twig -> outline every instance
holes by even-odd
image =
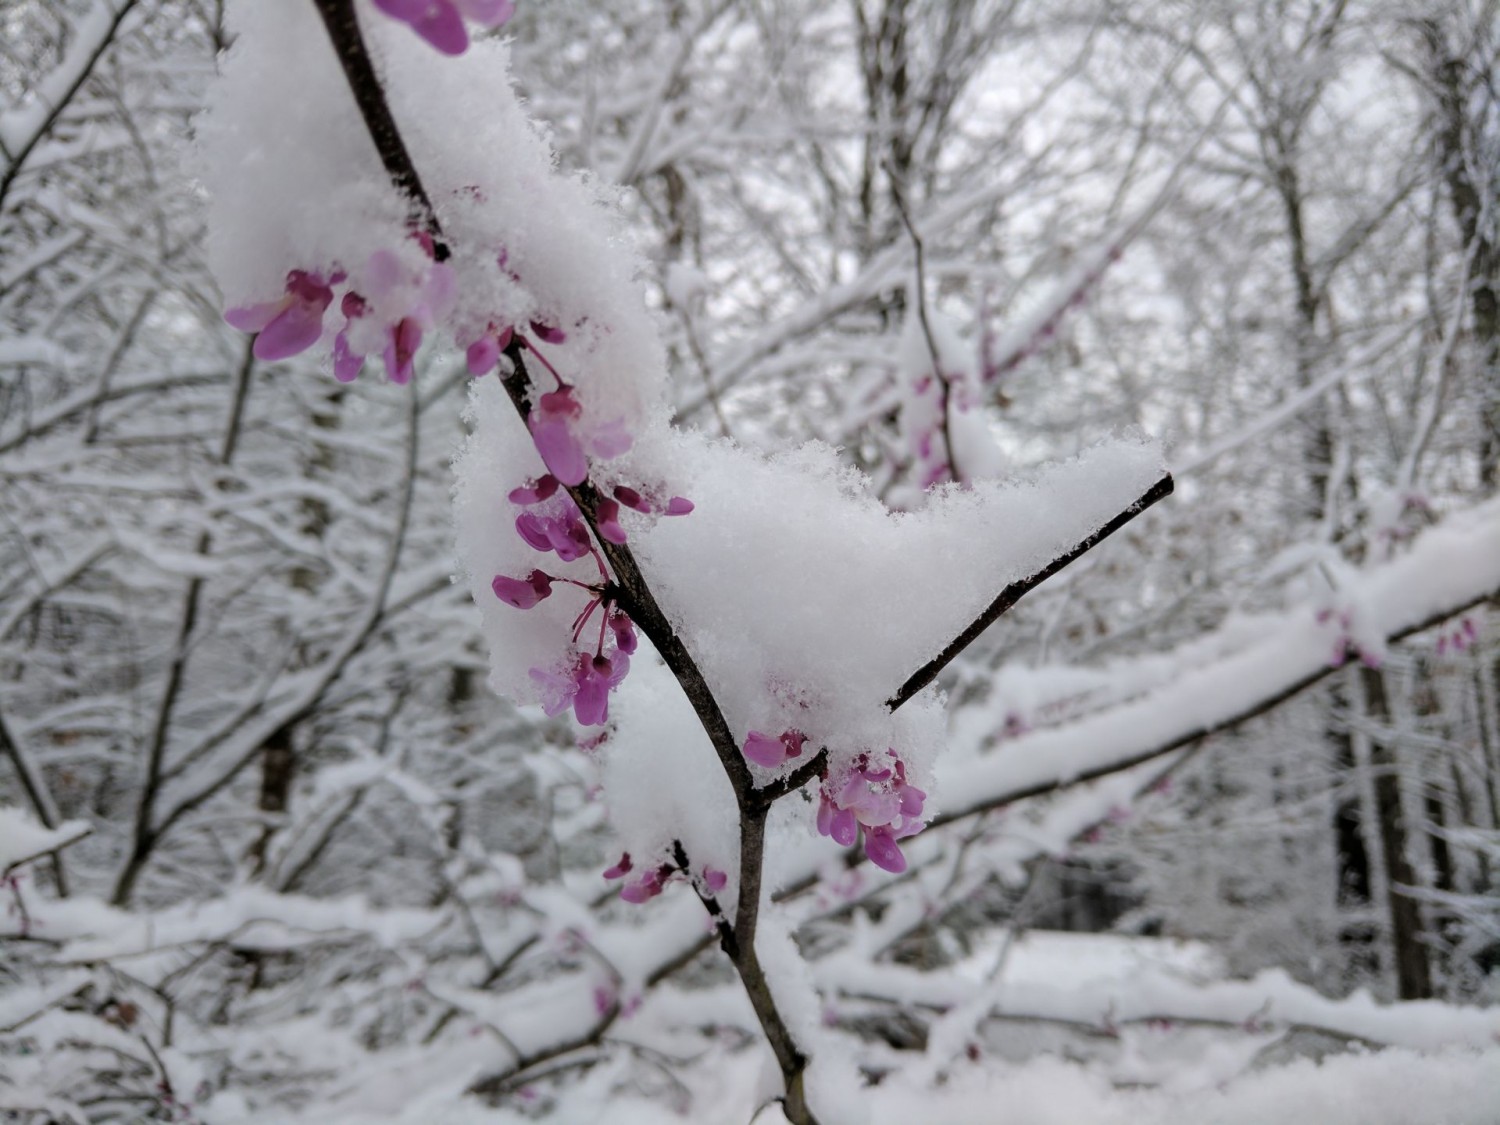
[[[933,681],[944,668],[1027,593],[1110,536],[1160,500],[1173,493],[1174,484],[1171,475],[1167,473],[1139,499],[1096,532],[1082,540],[1074,547],[1032,574],[1006,586],[987,609],[934,658],[915,671],[886,704],[893,712]]]
[[[883,165],[889,180],[893,200],[914,247],[915,286],[918,317],[931,359],[933,374],[940,388],[940,425],[950,478],[961,483],[964,479],[956,459],[950,426],[952,389],[951,383],[943,369],[941,356],[930,323],[926,300],[925,257],[924,244],[910,216],[898,177],[889,165]]]

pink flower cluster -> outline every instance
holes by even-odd
[[[1368,668],[1379,668],[1383,662],[1379,651],[1362,646],[1355,638],[1355,621],[1352,611],[1324,608],[1315,615],[1319,624],[1335,626],[1337,632],[1329,657],[1329,666],[1335,668],[1342,667],[1351,655],[1356,657]]]
[[[641,904],[659,895],[672,878],[679,875],[693,882],[698,893],[709,898],[722,891],[727,884],[727,873],[706,865],[699,876],[695,876],[672,863],[663,862],[646,869],[624,883],[621,889],[621,899],[634,904]],[[602,873],[606,880],[624,879],[635,869],[628,851],[622,854],[621,859]]]
[[[1473,619],[1469,616],[1465,615],[1457,626],[1449,630],[1445,630],[1439,637],[1436,644],[1436,655],[1443,656],[1451,649],[1456,654],[1464,651],[1478,641],[1478,630]]]
[[[907,868],[906,859],[896,841],[919,833],[926,824],[921,820],[926,793],[906,781],[905,766],[894,749],[888,749],[889,762],[872,762],[868,754],[860,754],[839,778],[825,777],[821,787],[817,824],[818,832],[845,847],[852,846],[863,832],[865,852],[871,861],[886,871],[899,874]]]
[[[926,824],[921,820],[926,793],[907,782],[905,765],[894,749],[887,749],[889,763],[871,760],[870,754],[860,754],[836,781],[825,774],[822,782],[817,820],[818,832],[845,847],[852,846],[863,833],[866,855],[878,866],[897,874],[906,869],[906,860],[896,841],[919,833]],[[802,754],[807,735],[790,729],[777,736],[751,730],[741,748],[746,759],[767,768],[776,768]]]
[[[470,44],[465,18],[485,28],[496,28],[506,23],[515,13],[515,0],[373,0],[376,8],[388,16],[404,23],[440,52],[452,56],[462,54]]]
[[[550,372],[558,389],[540,395],[528,418],[528,428],[549,472],[510,491],[508,500],[523,509],[515,519],[515,532],[532,550],[555,554],[565,564],[591,555],[599,572],[596,582],[584,582],[534,569],[524,577],[496,575],[491,586],[497,598],[516,609],[529,610],[552,595],[555,583],[575,585],[589,596],[573,623],[571,641],[577,647],[594,614],[599,613],[598,635],[592,649],[575,647],[553,666],[532,668],[529,674],[539,690],[544,711],[553,716],[571,708],[583,726],[601,726],[607,721],[609,694],[624,680],[638,643],[633,622],[620,605],[603,558],[595,546],[577,502],[564,486],[577,487],[589,479],[590,457],[610,459],[628,451],[632,439],[620,421],[590,424],[572,385],[565,383],[533,342],[513,328],[489,326],[484,337],[468,348],[470,373],[481,376],[495,368],[504,347],[523,346]],[[612,495],[596,500],[595,523],[600,539],[616,545],[626,543],[626,533],[620,523],[621,503],[645,514],[686,515],[694,506],[682,496],[660,501],[626,485],[615,485]],[[560,343],[567,339],[561,329],[543,325],[549,342]]]
[[[516,609],[529,610],[552,595],[556,582],[577,586],[590,596],[573,623],[572,641],[576,646],[594,613],[600,613],[598,637],[592,652],[576,649],[556,668],[531,668],[530,676],[538,686],[544,711],[551,716],[572,708],[579,723],[590,727],[607,722],[609,693],[628,675],[630,656],[637,650],[638,640],[631,619],[617,606],[603,561],[590,540],[586,524],[569,494],[557,491],[555,479],[548,477],[511,492],[512,501],[525,503],[529,497],[543,496],[531,503],[545,505],[542,512],[526,510],[516,520],[518,535],[537,551],[556,552],[565,563],[591,554],[599,570],[598,582],[588,583],[534,569],[524,578],[496,575],[491,586],[497,598]]]
[[[914,462],[916,483],[924,490],[946,481],[958,479],[955,468],[950,462],[950,451],[944,436],[944,395],[948,397],[947,410],[951,413],[967,412],[974,405],[962,372],[944,373],[947,389],[930,371],[918,377],[912,389],[913,397],[906,406],[902,421]]]
[[[362,291],[347,285],[338,304],[343,320],[333,342],[334,375],[346,383],[358,377],[367,355],[381,354],[390,380],[403,384],[411,379],[414,358],[424,336],[451,308],[456,288],[452,267],[435,260],[432,238],[421,234],[413,236],[425,253],[421,265],[406,264],[396,252],[382,249],[371,255],[361,275]],[[326,312],[334,304],[335,290],[350,280],[344,269],[336,268],[327,275],[296,269],[288,273],[283,295],[273,301],[229,308],[224,319],[240,331],[258,333],[252,349],[256,357],[267,362],[289,358],[309,349],[323,337]]]

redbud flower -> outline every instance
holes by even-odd
[[[258,333],[252,351],[257,358],[268,362],[293,357],[309,348],[321,338],[323,316],[333,299],[332,286],[344,278],[337,273],[327,282],[319,275],[300,270],[288,272],[284,296],[275,301],[230,308],[224,314],[227,322],[241,331]]]
[[[634,904],[641,904],[660,894],[663,888],[664,869],[659,867],[644,873],[636,879],[626,883],[621,890],[621,898]]]
[[[920,832],[924,826],[921,819],[926,793],[907,783],[904,762],[890,749],[891,765],[877,768],[862,754],[839,782],[826,778],[821,789],[817,825],[819,833],[831,837],[842,846],[852,846],[863,831],[867,856],[878,866],[895,874],[904,871],[907,863],[896,841]]]
[[[588,474],[588,456],[607,460],[621,455],[631,447],[632,437],[620,419],[586,426],[582,420],[583,411],[571,385],[560,383],[559,389],[540,396],[528,419],[528,425],[539,453],[550,472],[564,484],[572,487],[582,483]]]
[[[633,869],[629,853],[625,851],[617,863],[603,872],[603,877],[608,880],[612,880],[622,878]]]
[[[524,506],[538,503],[551,497],[560,485],[557,479],[549,474],[544,474],[541,478],[528,481],[525,485],[512,490],[508,495],[508,499],[513,503]]]
[[[889,827],[882,826],[869,829],[865,835],[865,852],[872,862],[883,869],[892,873],[899,874],[906,870],[907,864],[905,857],[897,844]]]
[[[624,544],[627,540],[625,531],[618,522],[620,512],[619,503],[606,499],[599,502],[596,509],[597,528],[601,538],[614,544]]]
[[[634,654],[638,646],[638,640],[632,623],[629,617],[621,611],[615,609],[610,612],[608,620],[609,627],[614,636],[617,648],[621,652],[627,655]]]
[[[543,711],[549,715],[557,715],[572,706],[578,722],[585,726],[603,725],[607,720],[608,695],[629,673],[629,656],[617,650],[611,658],[579,654],[570,669],[565,674],[548,669],[532,668],[529,675],[541,690]]]
[[[518,609],[530,609],[551,594],[552,577],[539,570],[533,570],[527,579],[517,579],[497,574],[492,583],[492,589],[499,599]]]
[[[466,351],[466,363],[470,375],[477,378],[487,374],[496,366],[499,356],[511,342],[513,335],[513,329],[507,326],[497,331],[492,324],[483,336],[469,345]]]
[[[499,27],[515,14],[514,0],[374,0],[376,7],[387,15],[409,25],[417,34],[442,53],[455,56],[463,53],[470,44],[464,21],[465,16],[484,27]]]
[[[588,463],[582,446],[574,432],[574,424],[582,413],[571,387],[565,385],[557,390],[543,395],[529,416],[528,425],[538,450],[549,471],[565,485],[574,486],[581,484],[587,477]]]
[[[627,655],[617,652],[613,659],[600,656],[585,660],[581,665],[582,671],[577,680],[577,687],[573,702],[576,718],[581,725],[588,726],[602,725],[607,719],[608,695],[628,674],[629,660]]]
[[[573,561],[590,553],[591,545],[586,526],[576,505],[569,496],[563,494],[556,497],[546,509],[524,511],[516,519],[516,530],[523,540],[535,549],[544,552],[555,551],[563,561]]]

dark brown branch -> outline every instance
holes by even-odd
[[[1340,670],[1332,666],[1324,666],[1286,686],[1273,695],[1253,701],[1244,708],[1123,759],[1079,772],[1065,779],[1052,779],[1017,788],[969,806],[948,811],[933,820],[932,826],[938,826],[998,808],[1018,800],[1041,795],[1110,775],[1187,747],[1197,748],[1209,736],[1226,731],[1276,708]],[[1433,627],[1450,618],[1484,603],[1500,599],[1500,589],[1458,605],[1446,608],[1421,622],[1391,634],[1386,638],[1388,643],[1394,643]],[[1148,786],[1161,780],[1160,775],[1148,782]],[[1172,769],[1177,769],[1181,762],[1173,764]]]
[[[739,958],[738,944],[733,930],[715,895],[709,892],[692,876],[689,857],[680,839],[674,839],[672,849],[673,860],[687,877],[697,896],[712,920],[722,949],[732,962],[737,962]]]
[[[809,760],[792,771],[773,780],[755,791],[754,796],[761,803],[768,807],[776,801],[801,789],[810,782],[823,775],[827,767],[827,750],[823,747]]]
[[[1023,596],[1131,521],[1148,508],[1172,493],[1174,486],[1173,478],[1167,473],[1139,499],[1096,532],[1034,573],[1010,584],[1002,591],[984,612],[935,657],[913,673],[887,703],[889,710],[896,710],[934,680],[942,670],[1001,616],[1014,606]]]

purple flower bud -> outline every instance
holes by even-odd
[[[660,894],[662,890],[662,878],[660,869],[654,869],[623,885],[621,892],[621,898],[634,904],[641,904]]]
[[[383,354],[389,379],[400,385],[408,383],[412,375],[414,357],[421,343],[423,332],[420,324],[414,317],[405,317],[389,330],[388,340]]]
[[[515,521],[515,526],[518,533],[525,542],[536,550],[546,552],[552,550],[552,543],[546,529],[547,521],[531,512],[522,512]]]
[[[922,812],[926,796],[925,792],[910,785],[903,785],[900,790],[899,805],[901,814],[906,817],[920,817]]]
[[[542,396],[538,404],[529,417],[528,424],[538,451],[550,472],[562,483],[571,487],[581,484],[587,478],[588,466],[584,451],[573,431],[573,422],[579,414],[579,407],[569,387]]]
[[[356,379],[362,371],[364,360],[363,356],[353,352],[348,343],[347,330],[338,332],[333,345],[332,354],[335,377],[342,382],[350,382]]]
[[[624,485],[617,485],[613,491],[616,498],[620,503],[634,510],[644,513],[650,513],[651,509],[650,503],[637,490]]]
[[[614,544],[624,544],[627,539],[625,531],[618,522],[620,510],[617,502],[606,499],[599,501],[596,511],[598,532],[601,538]]]
[[[864,845],[866,854],[874,864],[891,873],[900,874],[906,870],[907,862],[905,857],[888,827],[871,828],[866,832]]]
[[[530,323],[530,327],[535,335],[544,342],[555,345],[561,344],[566,341],[566,333],[560,328],[546,320],[534,319]]]
[[[710,866],[706,866],[703,871],[703,882],[708,894],[716,894],[723,890],[727,883],[727,874]]]
[[[551,577],[539,570],[533,570],[526,580],[522,580],[499,575],[493,579],[492,588],[498,598],[517,609],[530,609],[551,594]]]
[[[466,352],[467,369],[472,377],[481,377],[493,370],[497,363],[500,350],[494,337],[487,335],[469,345]]]
[[[467,48],[469,41],[462,17],[452,0],[374,0],[375,6],[385,14],[407,24],[420,36],[440,52],[452,56],[462,54]]]
[[[610,613],[608,621],[609,627],[613,633],[618,650],[628,655],[634,654],[638,646],[638,641],[632,622],[627,615],[616,609]]]
[[[332,288],[319,276],[299,269],[288,272],[285,295],[276,301],[232,308],[226,311],[225,318],[233,326],[243,331],[258,332],[253,350],[256,357],[267,362],[288,358],[306,350],[321,338],[323,315],[332,302]]]
[[[694,509],[694,504],[685,497],[672,497],[668,502],[664,513],[669,516],[679,516],[691,513]]]
[[[536,480],[528,480],[525,485],[512,490],[508,495],[508,499],[513,503],[520,505],[530,505],[542,502],[554,495],[559,486],[558,480],[549,474],[545,474]]]
[[[858,837],[859,828],[858,823],[853,811],[845,808],[839,808],[834,811],[830,823],[830,830],[829,834],[834,841],[840,845],[846,847],[852,846]]]
[[[780,766],[786,758],[786,748],[781,739],[756,731],[749,731],[743,746],[744,756],[749,760],[764,767],[773,768]]]
[[[607,881],[622,878],[633,869],[629,853],[625,851],[617,863],[603,872],[603,876]]]
[[[833,819],[837,810],[825,792],[820,797],[816,823],[819,834],[823,836],[831,835]]]

